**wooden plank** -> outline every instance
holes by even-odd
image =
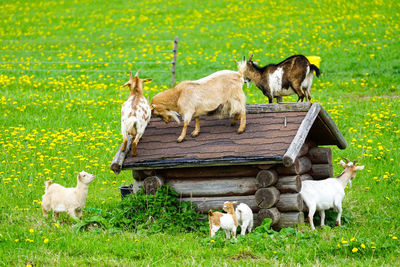
[[[280,221],[273,227],[276,229],[280,229],[288,227],[292,227],[299,224],[303,224],[304,222],[304,213],[302,212],[281,212],[280,215]]]
[[[321,108],[320,114],[319,115],[322,119],[323,121],[328,127],[330,131],[334,137],[337,141],[337,145],[340,149],[344,149],[347,147],[347,143],[344,137],[333,120],[326,111],[325,109]]]
[[[113,159],[110,167],[112,171],[114,171],[115,174],[119,174],[122,169],[123,163],[125,159],[127,154],[130,150],[132,142],[132,138],[131,135],[128,135],[128,141],[126,150],[123,153],[122,149],[123,145],[122,143],[120,147],[118,150]]]
[[[275,186],[281,193],[296,193],[300,192],[302,184],[301,181],[300,175],[294,175],[292,176],[287,176],[279,177],[279,178]]]
[[[238,202],[247,204],[252,210],[254,213],[259,211],[259,208],[256,203],[254,195],[251,195],[247,196],[240,196],[218,197],[191,197],[181,198],[180,201],[187,201],[191,202],[197,206],[196,210],[204,214],[208,213],[208,212],[211,208],[213,211],[218,209],[218,210],[222,209],[224,202],[229,201],[229,202],[238,201]]]
[[[311,128],[321,109],[321,105],[318,103],[313,103],[310,108],[307,114],[303,120],[298,130],[296,135],[292,141],[291,144],[286,152],[283,157],[283,162],[286,167],[292,166],[294,162],[299,153],[300,150],[304,143]]]
[[[297,211],[303,211],[303,200],[300,194],[298,193],[293,194],[289,193],[287,194],[281,194],[279,200],[276,205],[277,209],[282,212]]]
[[[166,184],[170,185],[174,188],[176,192],[184,197],[192,196],[195,197],[199,197],[228,196],[235,196],[250,195],[255,193],[257,189],[256,186],[256,181],[254,177],[243,177],[239,178],[220,178],[216,179],[208,178],[196,178],[192,179],[188,178],[184,179],[170,179],[166,180]]]
[[[315,180],[319,180],[328,178],[333,177],[333,168],[332,164],[313,164],[311,169],[310,174]]]
[[[304,157],[297,158],[295,159],[294,164],[288,167],[277,167],[276,169],[279,174],[287,175],[298,174],[303,174],[309,172],[312,166],[312,164],[310,160],[307,157],[303,156]]]
[[[187,168],[177,168],[164,170],[160,171],[160,174],[169,179],[178,178],[204,178],[211,177],[215,178],[226,177],[255,177],[260,170],[255,166],[232,166],[228,168],[219,166],[214,167],[209,167]]]
[[[267,188],[261,188],[257,190],[255,194],[255,198],[257,205],[261,208],[270,208],[274,206],[279,200],[279,198],[280,192],[274,187],[269,187]]]
[[[249,114],[265,113],[270,112],[292,112],[307,111],[311,108],[311,103],[309,102],[303,102],[299,103],[279,103],[264,104],[250,105],[246,105],[246,112]]]
[[[307,157],[311,160],[312,163],[323,164],[332,164],[332,151],[330,147],[314,147],[309,150],[308,153]]]

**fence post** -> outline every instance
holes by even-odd
[[[175,78],[176,70],[177,54],[178,38],[179,37],[175,37],[174,42],[173,49],[173,53],[172,70],[171,87],[174,87],[175,85]]]

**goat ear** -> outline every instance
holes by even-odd
[[[135,77],[138,77],[140,70],[138,70],[135,75]],[[132,76],[131,75],[131,77],[132,77]]]
[[[347,166],[343,160],[340,160],[340,165],[344,168]]]
[[[145,82],[149,82],[153,80],[150,78],[145,78],[147,79],[143,79],[144,84]]]
[[[365,166],[364,165],[362,166],[356,166],[355,170],[358,171],[359,170],[363,170]]]
[[[125,83],[122,87],[125,87],[129,85],[129,81]]]
[[[253,57],[253,54],[252,54],[249,59],[248,62],[251,62]]]

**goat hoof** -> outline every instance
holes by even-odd
[[[132,154],[131,152],[131,156],[134,157],[138,155],[138,153],[137,152],[133,152]]]
[[[184,138],[182,137],[183,138],[179,137],[177,140],[178,144],[179,143],[183,142]]]
[[[193,137],[197,137],[199,134],[199,132],[192,132],[191,135]]]
[[[236,132],[239,134],[243,133],[245,130],[246,129],[240,129]]]

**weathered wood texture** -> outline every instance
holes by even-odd
[[[197,210],[201,213],[207,213],[211,209],[213,210],[222,209],[223,205],[224,202],[228,201],[232,202],[233,201],[239,201],[240,203],[244,203],[248,205],[252,210],[254,213],[259,211],[259,208],[256,203],[254,195],[251,195],[247,196],[240,196],[218,197],[190,197],[182,198],[179,200],[184,201],[188,201],[193,203],[193,204],[197,205]]]
[[[290,145],[283,157],[283,162],[286,167],[291,166],[294,162],[305,141],[310,130],[322,107],[319,103],[313,103],[310,108],[299,127],[297,132]]]
[[[314,165],[314,163],[319,164],[332,164],[332,152],[331,148],[327,147],[314,147],[309,150],[308,153],[307,157],[308,157]]]
[[[156,176],[152,176],[145,178],[143,182],[143,186],[146,193],[147,194],[155,194],[156,191],[164,184],[164,180],[162,177]]]
[[[272,219],[271,225],[275,225],[279,222],[280,218],[280,213],[277,208],[273,207],[275,208],[264,209],[260,209],[257,216],[255,220],[255,223],[260,226],[265,218],[269,218]]]
[[[327,179],[325,178],[333,177],[333,168],[332,164],[313,164],[311,169],[310,171],[310,175],[316,180]]]
[[[299,175],[295,175],[293,176],[289,176],[279,177],[277,184],[274,186],[282,193],[295,193],[300,192],[301,188],[301,176]]]
[[[119,174],[122,169],[123,163],[127,155],[127,154],[130,150],[132,142],[132,138],[131,135],[128,135],[128,142],[126,150],[123,152],[122,150],[123,144],[120,146],[112,161],[110,169],[116,174]]]
[[[184,197],[189,196],[197,197],[210,196],[225,196],[246,195],[250,195],[256,193],[256,179],[253,177],[242,177],[240,178],[220,178],[216,179],[208,178],[177,179],[167,179],[165,183],[173,187],[177,193]]]
[[[302,174],[304,175],[300,175],[300,178],[302,182],[308,180],[313,180],[313,177],[309,174]]]
[[[274,187],[269,187],[267,188],[261,188],[257,190],[255,194],[255,198],[257,205],[261,208],[270,208],[274,206],[279,200],[279,198],[280,192]]]
[[[173,122],[166,124],[158,118],[152,118],[137,148],[138,156],[134,157],[129,156],[125,159],[124,168],[133,168],[138,169],[153,166],[157,169],[158,163],[164,167],[169,164],[162,164],[169,160],[175,164],[169,167],[179,167],[179,164],[184,164],[189,158],[194,165],[199,161],[203,162],[208,161],[233,158],[238,159],[243,159],[244,163],[250,158],[255,158],[270,159],[273,163],[282,159],[282,155],[285,153],[305,116],[306,112],[301,112],[264,113],[258,114],[247,114],[247,120],[246,131],[242,134],[237,134],[236,127],[230,127],[231,118],[219,119],[214,116],[204,116],[200,118],[201,131],[199,136],[192,138],[189,134],[186,138],[185,141],[177,144],[176,139],[179,135],[182,127]],[[187,132],[191,132],[190,125]],[[284,124],[286,118],[286,128]]]
[[[299,224],[303,224],[304,222],[304,213],[302,212],[281,212],[280,215],[280,219],[278,223],[273,227],[276,229],[281,229],[287,227],[291,227]]]
[[[156,172],[166,178],[178,179],[195,178],[205,178],[234,177],[255,177],[260,170],[256,166],[252,166],[245,165],[241,166],[231,166],[227,167],[225,166],[209,167],[205,167],[179,168],[158,170]]]
[[[293,164],[291,166],[287,167],[284,166],[278,167],[276,169],[279,174],[289,175],[294,174],[303,174],[309,172],[311,168],[312,163],[311,162],[306,156],[302,156],[304,157],[296,158]]]
[[[310,101],[305,103],[280,103],[264,104],[250,105],[246,105],[246,113],[251,114],[264,113],[271,112],[275,113],[276,112],[306,112],[310,109],[311,105]]]
[[[274,170],[260,170],[256,176],[256,184],[257,188],[265,188],[275,184],[278,180],[278,175],[276,171]]]
[[[279,211],[283,212],[296,211],[303,211],[303,200],[300,194],[298,193],[294,193],[296,194],[281,194],[280,196],[280,200],[277,202],[276,207],[277,207]]]

